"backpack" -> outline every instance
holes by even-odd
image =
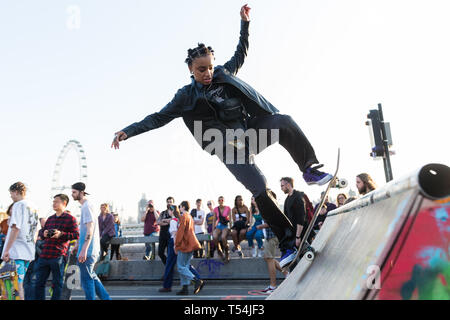
[[[304,202],[308,225],[312,219],[314,215],[314,208],[311,202],[308,197],[305,193],[301,192],[301,195]]]

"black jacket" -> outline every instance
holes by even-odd
[[[129,138],[148,131],[164,126],[175,118],[182,117],[186,125],[194,136],[194,121],[203,121],[202,130],[204,134],[205,129],[217,127],[217,122],[210,119],[205,119],[195,113],[196,106],[202,103],[206,103],[205,91],[206,87],[192,79],[191,83],[178,90],[174,97],[162,110],[149,115],[141,121],[132,124],[122,130]],[[278,113],[277,109],[261,95],[249,85],[235,76],[243,64],[248,51],[249,22],[241,21],[241,25],[240,38],[234,56],[226,63],[215,67],[213,77],[213,83],[225,83],[233,86],[241,92],[244,101],[242,102],[249,117]]]

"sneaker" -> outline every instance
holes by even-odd
[[[145,256],[144,254],[143,259],[143,260],[147,260],[146,261],[150,260],[150,257],[149,256]]]
[[[176,293],[176,295],[189,295],[188,287],[187,285],[183,285],[181,290]]]
[[[297,253],[297,251],[294,247],[294,249],[288,249],[283,255],[280,260],[280,267],[283,268],[291,262],[293,261]]]
[[[238,250],[237,253],[240,258],[243,258],[244,256],[242,250]]]
[[[269,286],[263,290],[261,290],[261,293],[266,294],[271,294],[276,288],[277,287],[273,287]]]
[[[171,292],[171,288],[166,288],[162,287],[164,288],[160,288],[158,291],[162,293]]]
[[[264,256],[264,249],[258,249],[258,256],[259,258],[263,258]]]
[[[252,257],[257,257],[257,247],[254,247],[252,251]]]
[[[198,294],[201,290],[203,287],[205,283],[203,280],[199,279],[195,279],[192,281],[194,284],[194,294]]]
[[[316,169],[323,167],[323,165],[321,165],[314,167],[310,167],[306,169],[303,175],[303,177],[305,181],[308,185],[316,184],[320,185],[324,185],[325,184],[331,180],[333,176],[331,174],[322,172]]]

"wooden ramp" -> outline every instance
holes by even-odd
[[[440,164],[430,164],[401,179],[393,181],[363,197],[342,207],[330,212],[313,245],[317,251],[315,259],[311,262],[302,259],[293,271],[268,299],[282,300],[345,299],[450,299],[450,265],[449,258],[450,238],[450,168]]]

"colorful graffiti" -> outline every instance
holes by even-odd
[[[450,202],[420,210],[418,214],[407,221],[406,226],[387,260],[382,272],[382,285],[377,298],[384,300],[408,300],[412,299],[427,300],[450,300]]]

